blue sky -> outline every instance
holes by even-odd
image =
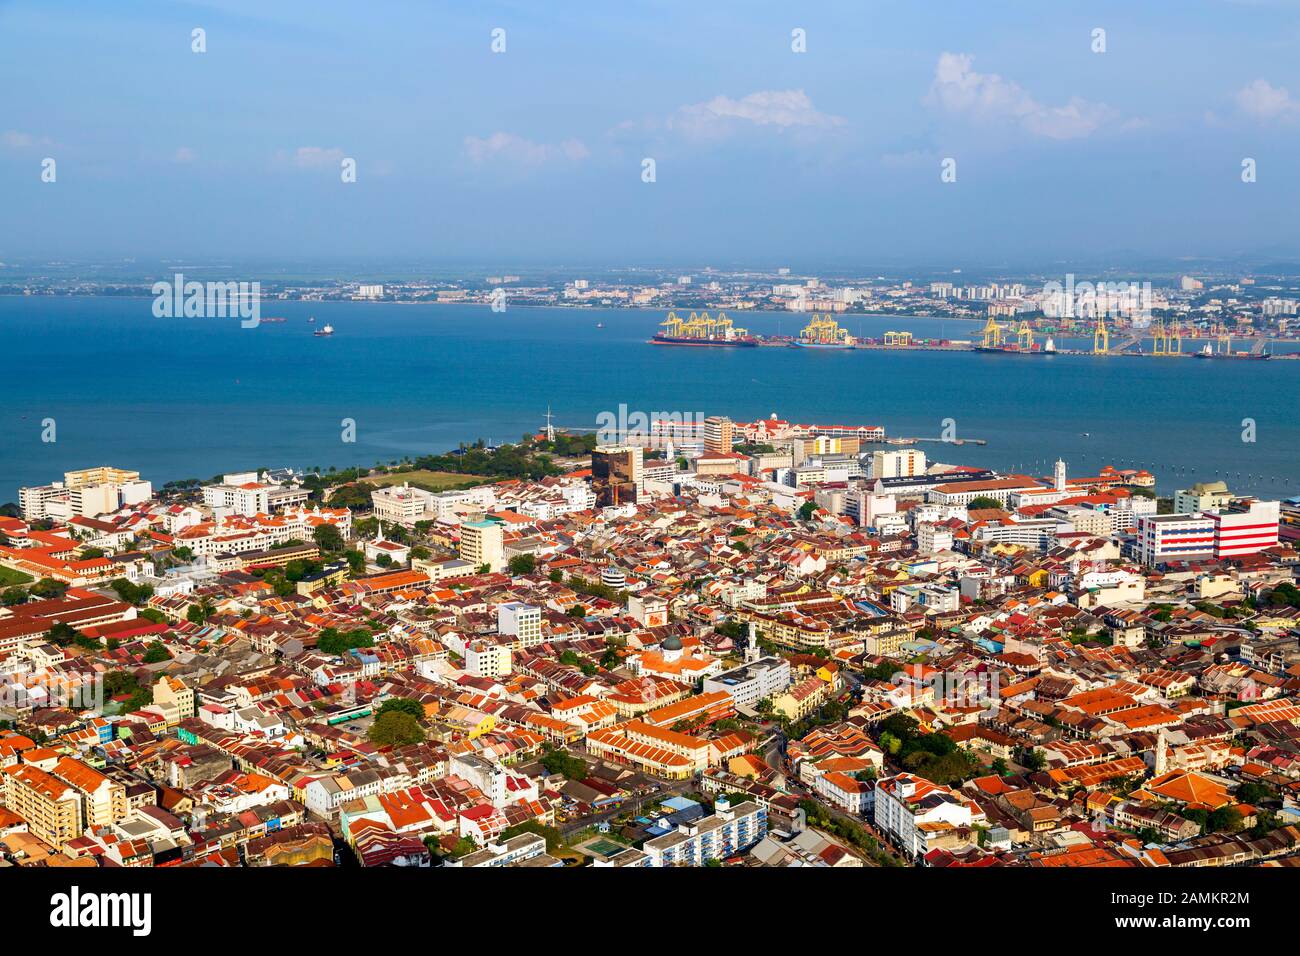
[[[231,257],[446,260],[510,263],[880,263],[1026,264],[1148,256],[1300,257],[1294,222],[1300,211],[1300,1],[1256,0],[818,2],[594,0],[498,3],[299,0],[184,2],[0,0],[0,257]],[[344,157],[357,161],[357,183],[339,181]],[[57,161],[57,183],[40,182],[41,160]],[[957,182],[940,182],[940,162],[956,159]],[[206,30],[207,53],[190,52],[194,27]],[[1257,182],[1241,182],[1241,161],[1257,160]],[[505,29],[506,52],[491,53],[491,30]],[[794,28],[806,30],[807,53],[791,52]],[[645,156],[656,160],[656,183],[640,180]],[[1092,52],[1094,28],[1105,29],[1106,52]]]

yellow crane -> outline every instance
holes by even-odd
[[[1178,324],[1166,325],[1164,320],[1160,320],[1154,325],[1152,354],[1160,356],[1174,355],[1181,353],[1181,328]]]
[[[1232,336],[1223,325],[1216,326],[1216,351],[1220,349],[1225,354],[1231,354],[1231,348]]]
[[[1032,351],[1034,344],[1034,338],[1032,329],[1027,321],[1022,321],[1017,332],[1017,336],[1018,346],[1021,351]]]
[[[801,338],[804,342],[815,344],[847,344],[849,340],[848,331],[842,328],[830,314],[813,314],[809,323],[802,331]]]
[[[1003,327],[998,324],[990,314],[985,326],[982,330],[982,347],[987,348],[998,348],[1002,346],[1003,342]]]
[[[1104,318],[1099,317],[1097,323],[1094,334],[1093,354],[1109,354],[1109,332],[1104,322]]]
[[[884,337],[884,341],[887,346],[909,346],[912,342],[912,333],[909,331],[887,331]]]

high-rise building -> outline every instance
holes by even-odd
[[[1251,500],[1234,503],[1228,510],[1204,515],[1214,524],[1215,556],[1221,559],[1236,558],[1255,553],[1276,546],[1279,540],[1279,517],[1280,503],[1276,501],[1266,502]]]
[[[506,602],[497,607],[497,622],[498,634],[515,637],[523,647],[530,647],[542,642],[541,621],[541,608],[520,602]]]
[[[124,484],[138,480],[140,476],[138,471],[131,471],[108,466],[99,466],[90,468],[65,472],[64,483],[67,488],[73,489],[85,486],[105,484]]]
[[[612,446],[599,446],[593,451],[591,460],[592,480],[592,490],[596,496],[596,505],[606,507],[636,503],[643,482],[643,469],[642,448],[638,446],[610,445]]]
[[[1227,506],[1234,497],[1224,481],[1198,482],[1189,488],[1176,490],[1173,505],[1175,514],[1197,514],[1203,511],[1215,511]]]
[[[704,421],[704,449],[707,454],[720,454],[732,452],[734,441],[734,424],[729,418],[720,416],[711,416]]]
[[[50,516],[46,506],[53,502],[61,501],[66,505],[69,492],[62,482],[54,482],[50,485],[23,487],[19,489],[19,503],[23,519],[30,521],[37,520]]]
[[[5,806],[24,820],[32,834],[56,849],[61,849],[67,842],[81,836],[85,820],[81,794],[67,783],[33,765],[21,764],[4,768]]]
[[[1143,515],[1138,517],[1136,536],[1136,550],[1140,561],[1148,567],[1174,561],[1211,560],[1215,555],[1215,524],[1208,515],[1169,515]]]
[[[490,571],[499,572],[504,566],[504,547],[502,526],[494,521],[485,520],[460,524],[459,556],[464,560],[478,567],[487,566]]]
[[[19,501],[25,520],[53,517],[64,519],[75,516],[92,517],[115,511],[122,506],[137,504],[148,500],[153,495],[150,482],[140,480],[139,473],[107,466],[65,472],[63,482],[54,482],[49,485],[19,488]]]
[[[919,476],[926,474],[927,460],[925,452],[917,449],[908,449],[895,451],[874,451],[872,458],[872,478],[877,479]]]

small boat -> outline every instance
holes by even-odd
[[[310,323],[314,323],[315,321],[314,316],[310,317],[309,316],[308,322]]]
[[[598,329],[603,329],[604,327],[604,323],[599,321],[596,325],[597,330]]]
[[[329,336],[334,334],[334,330],[331,324],[326,324],[320,329],[317,330],[312,334],[316,337]]]
[[[1086,432],[1082,432],[1084,433],[1081,433],[1081,437],[1086,438],[1090,437],[1090,433]]]

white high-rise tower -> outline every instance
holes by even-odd
[[[1063,460],[1059,459],[1055,462],[1054,473],[1054,489],[1059,492],[1064,492],[1066,488],[1066,465]]]

